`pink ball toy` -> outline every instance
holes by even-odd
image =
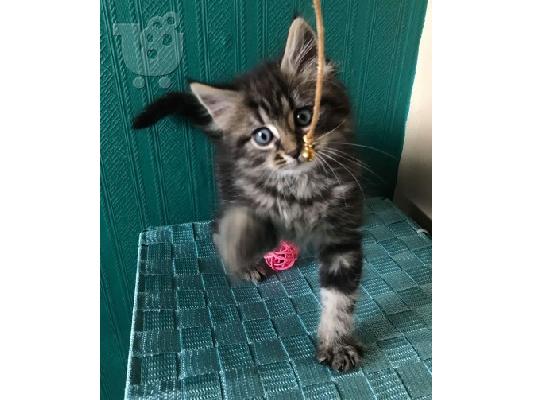
[[[299,254],[299,250],[297,246],[290,242],[282,240],[277,248],[272,251],[265,254],[264,257],[267,265],[272,269],[276,271],[282,271],[291,268],[294,264]]]

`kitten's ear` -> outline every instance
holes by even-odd
[[[210,125],[211,119],[209,115],[194,95],[189,93],[175,92],[171,92],[148,105],[141,113],[137,115],[133,122],[133,129],[139,129],[146,128],[153,125],[160,120],[168,116],[174,115],[182,117],[187,119],[200,128],[204,128]]]
[[[238,111],[243,102],[242,96],[239,92],[232,90],[219,88],[199,83],[191,83],[191,90],[198,100],[205,108],[213,121],[213,130],[217,130],[226,131],[231,129],[233,119]]]
[[[286,43],[285,50],[281,63],[281,70],[288,75],[294,75],[311,65],[315,66],[317,51],[316,37],[314,32],[308,23],[307,24],[303,18],[299,17],[294,20],[289,29],[288,39]]]

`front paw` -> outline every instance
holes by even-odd
[[[254,264],[252,268],[241,272],[240,277],[242,279],[257,283],[263,280],[263,279],[271,274],[263,259]]]
[[[327,344],[323,343],[319,344],[316,356],[318,361],[328,365],[335,370],[340,371],[347,371],[355,367],[359,366],[362,356],[362,350],[361,346],[357,344],[355,340],[351,339],[347,339],[336,342]]]
[[[240,277],[241,279],[249,281],[254,283],[258,283],[263,280],[263,276],[259,270],[253,269],[255,270],[249,270],[242,273]]]

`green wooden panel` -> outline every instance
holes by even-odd
[[[256,64],[261,58],[276,56],[282,51],[289,25],[296,11],[313,24],[313,9],[309,0],[101,0],[101,343],[101,398],[116,399],[123,397],[136,265],[138,234],[144,227],[212,218],[217,196],[212,171],[212,148],[202,134],[181,122],[164,121],[148,131],[134,132],[129,128],[132,118],[146,103],[169,90],[186,88],[188,78],[204,81],[226,80]],[[360,154],[375,174],[364,177],[368,193],[392,196],[404,137],[404,130],[415,69],[419,41],[426,8],[426,0],[323,0],[327,54],[338,63],[341,76],[351,95],[359,127],[357,137],[358,143],[380,149],[392,157],[364,148]],[[145,76],[126,62],[132,53],[129,47],[138,45],[140,37],[120,31],[118,23],[138,24],[141,31],[156,17],[175,12],[179,54],[175,68],[163,75]]]

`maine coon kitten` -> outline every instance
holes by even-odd
[[[349,102],[344,87],[335,77],[333,66],[329,61],[326,65],[320,115],[315,138],[316,157],[310,162],[302,160],[300,154],[303,144],[303,136],[311,121],[316,79],[316,39],[313,29],[300,17],[291,24],[283,58],[265,64],[225,85],[210,86],[191,82],[192,93],[171,93],[148,106],[135,120],[134,128],[148,127],[167,115],[176,114],[189,119],[213,139],[216,149],[217,180],[220,192],[220,214],[214,232],[214,241],[227,267],[238,276],[258,281],[263,271],[258,263],[264,253],[277,245],[280,239],[292,240],[301,246],[313,245],[319,255],[322,311],[318,334],[317,358],[338,370],[348,370],[360,362],[361,350],[353,336],[353,310],[362,267],[361,242],[361,188],[358,182],[358,163],[351,152],[352,127]]]

